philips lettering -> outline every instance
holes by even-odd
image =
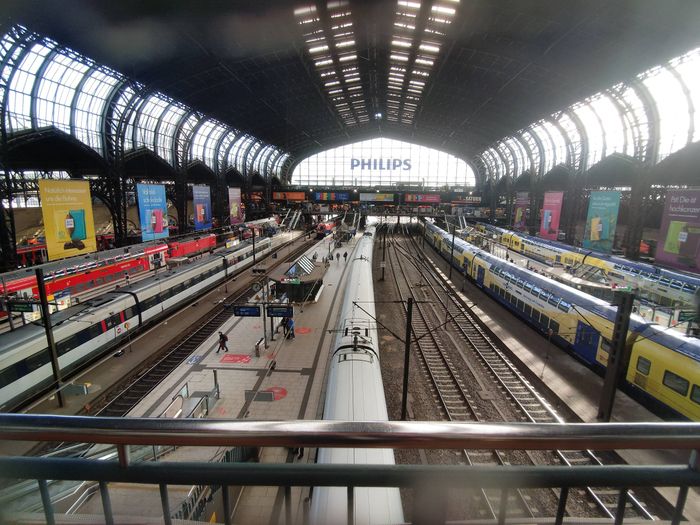
[[[382,159],[350,158],[350,166],[351,170],[359,169],[362,170],[368,170],[391,171],[400,169],[404,171],[411,169],[411,159],[400,159],[392,158]]]

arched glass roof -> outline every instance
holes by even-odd
[[[474,170],[465,161],[445,152],[406,142],[385,138],[377,138],[342,146],[322,152],[302,160],[294,169],[291,179],[292,184],[329,187],[334,186],[376,186],[413,185],[427,187],[458,186],[463,187],[473,187],[475,183]]]
[[[161,93],[145,91],[143,86],[51,40],[31,32],[20,26],[13,26],[0,40],[0,58],[2,82],[0,101],[5,107],[3,125],[7,134],[48,127],[56,128],[72,136],[105,157],[110,153],[118,158],[124,153],[142,148],[148,149],[173,167],[181,167],[184,162],[200,160],[215,171],[234,166],[244,174],[254,170],[263,175],[280,175],[281,164],[268,162],[269,157],[279,149],[222,123],[198,114],[188,107]],[[107,143],[117,145],[118,151],[107,151]],[[264,154],[256,155],[261,148]],[[106,141],[105,132],[111,136]],[[246,139],[240,143],[238,136]]]
[[[642,73],[629,82],[619,84],[576,103],[555,115],[537,122],[509,137],[502,139],[480,155],[479,162],[484,168],[486,177],[497,179],[503,176],[518,176],[522,173],[520,157],[531,157],[536,175],[542,176],[559,164],[563,164],[578,172],[589,169],[606,157],[614,153],[625,155],[647,163],[656,163],[693,142],[700,140],[700,47]],[[524,146],[526,152],[519,152],[514,141]]]

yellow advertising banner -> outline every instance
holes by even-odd
[[[45,230],[46,243],[49,261],[96,251],[96,245],[93,214],[89,184],[88,181],[47,180],[39,180],[39,187],[43,219]]]

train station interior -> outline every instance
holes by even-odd
[[[360,0],[115,2],[6,0],[0,4],[0,523],[19,525],[41,523],[428,524],[700,522],[700,4],[694,0]]]

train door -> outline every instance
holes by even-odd
[[[483,287],[484,277],[485,272],[483,267],[481,266],[477,266],[477,284],[482,287]]]
[[[596,356],[600,337],[600,333],[594,328],[579,320],[578,322],[574,344],[577,353],[588,363],[596,363]]]

